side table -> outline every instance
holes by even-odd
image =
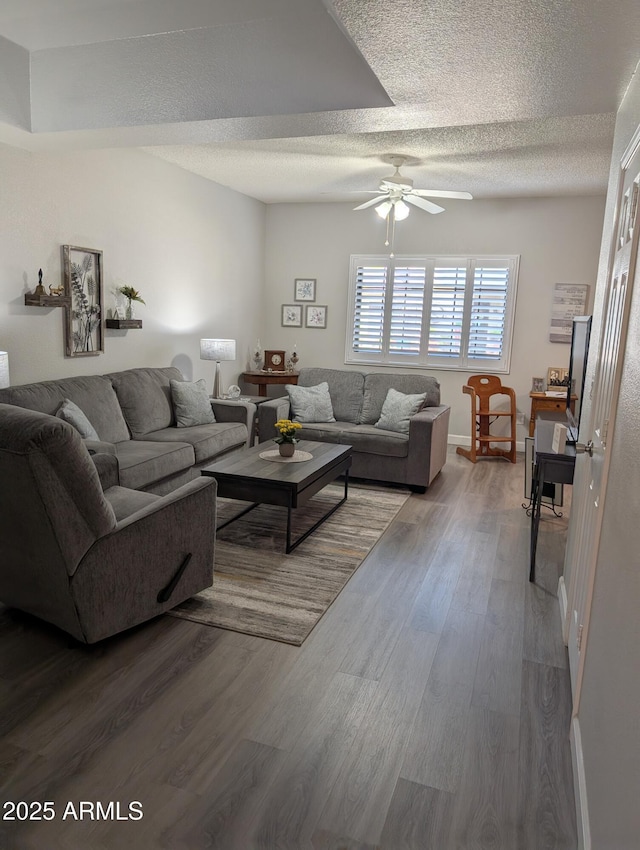
[[[566,409],[566,397],[554,397],[548,396],[544,393],[530,392],[529,396],[531,400],[531,410],[529,424],[529,436],[533,437],[535,433],[535,425],[538,414],[542,412],[564,412]],[[575,402],[577,399],[577,395],[571,395],[571,412],[575,413]]]
[[[267,394],[267,386],[272,385],[279,385],[292,384],[297,385],[298,379],[298,372],[270,372],[259,370],[253,370],[242,373],[241,377],[247,384],[256,385],[258,386],[259,397],[266,398]]]
[[[257,442],[258,434],[258,405],[269,400],[265,395],[253,395],[243,394],[236,399],[224,399],[226,404],[243,403],[251,403],[255,405],[256,409],[254,417],[252,438],[250,444],[253,445]]]

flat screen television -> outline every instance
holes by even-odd
[[[584,398],[586,370],[589,346],[592,316],[575,316],[573,322],[570,358],[567,391],[567,417],[568,421],[567,442],[575,444],[578,439],[581,412]],[[574,412],[571,411],[571,399],[572,395],[576,396]]]

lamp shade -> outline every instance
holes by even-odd
[[[9,363],[8,353],[4,351],[0,351],[0,388],[5,388],[10,386]]]
[[[234,361],[236,358],[236,341],[231,339],[200,339],[200,359],[204,360],[223,361]]]

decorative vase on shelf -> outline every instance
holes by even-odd
[[[129,300],[126,306],[125,311],[125,319],[130,320],[134,318],[133,311],[133,306],[131,301]]]
[[[263,354],[261,345],[259,339],[258,339],[253,349],[252,356],[252,364],[255,371],[259,371],[261,369],[263,360]]]
[[[293,457],[295,450],[295,443],[291,442],[283,442],[279,444],[279,452],[280,456],[285,457]]]

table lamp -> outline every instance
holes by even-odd
[[[4,351],[0,351],[0,388],[5,388],[10,386],[9,363],[8,353]]]
[[[216,361],[216,367],[214,380],[212,398],[222,398],[222,385],[220,361],[236,361],[236,341],[231,339],[200,339],[200,360],[212,360]]]

